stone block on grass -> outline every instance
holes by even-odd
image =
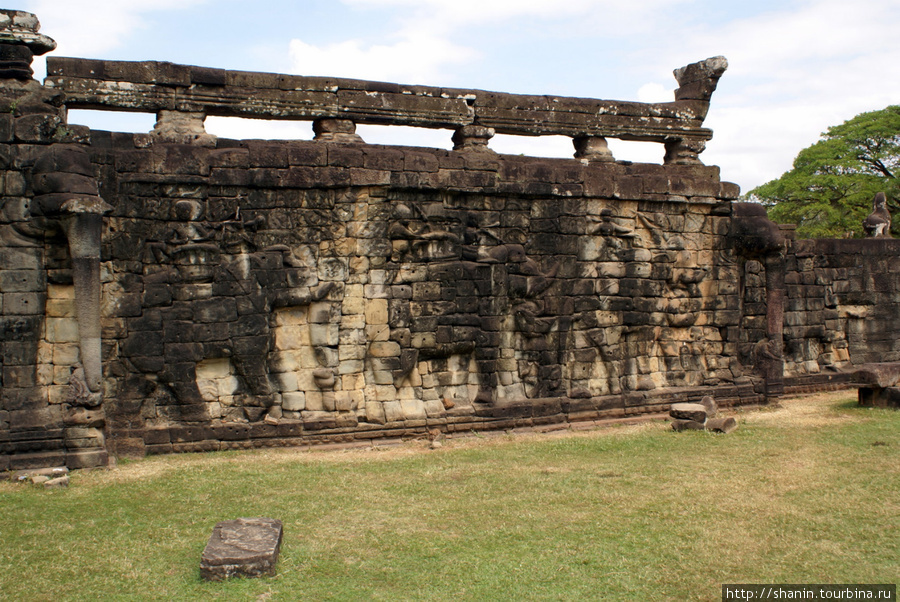
[[[697,403],[676,403],[671,406],[670,417],[683,420],[690,420],[704,424],[708,416],[707,409],[704,405]]]
[[[704,430],[704,423],[692,420],[674,419],[672,422],[672,429],[677,432],[688,430]]]
[[[710,431],[728,434],[738,428],[738,425],[736,420],[732,417],[728,417],[726,418],[716,418],[708,420],[706,424],[706,429]]]
[[[266,518],[240,518],[221,522],[215,526],[201,557],[200,572],[203,579],[209,581],[219,581],[236,576],[249,577],[270,576],[274,575],[283,535],[283,526],[281,520]]]

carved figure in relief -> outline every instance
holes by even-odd
[[[393,242],[394,252],[399,260],[408,261],[437,261],[457,258],[460,254],[461,241],[458,235],[444,229],[433,227],[427,217],[417,205],[400,203],[394,209],[394,219],[388,230],[388,236]]]
[[[873,199],[873,211],[863,222],[863,228],[867,237],[874,238],[890,238],[891,215],[886,206],[886,198],[884,192],[878,192]]]
[[[174,216],[177,222],[173,227],[171,235],[168,242],[173,245],[179,245],[209,241],[213,238],[212,232],[199,221],[203,211],[202,206],[199,202],[191,200],[180,200],[175,203],[173,210]]]
[[[683,250],[686,245],[683,237],[676,233],[682,229],[672,224],[670,217],[662,213],[655,213],[651,216],[643,213],[639,213],[636,219],[649,231],[652,240],[656,248],[664,250]]]
[[[625,248],[643,247],[642,241],[632,228],[620,224],[617,220],[615,214],[612,209],[608,207],[601,209],[599,219],[589,214],[588,219],[596,224],[596,225],[588,229],[588,234],[598,235],[604,237],[607,248],[614,250]]]
[[[79,361],[70,367],[71,372],[68,384],[68,390],[66,395],[65,402],[71,405],[76,406],[95,407],[101,403],[101,394],[98,392],[92,392],[87,385],[84,368]]]
[[[443,205],[432,204],[424,208],[401,203],[393,209],[393,220],[387,231],[393,247],[392,259],[406,269],[420,262],[429,262],[429,274],[440,282],[440,290],[424,303],[413,298],[418,311],[426,310],[415,321],[435,321],[436,341],[424,345],[402,342],[393,373],[394,386],[400,387],[407,383],[420,362],[427,362],[433,374],[448,371],[451,364],[474,367],[469,384],[478,386],[467,401],[494,403],[504,399],[504,386],[518,391],[517,396],[542,396],[559,389],[562,360],[558,357],[555,366],[546,366],[548,357],[559,356],[571,319],[563,325],[555,309],[548,310],[547,296],[560,266],[558,262],[547,268],[526,252],[523,230],[517,227],[503,229],[499,220],[462,210],[456,212]],[[502,387],[498,375],[497,360],[503,352],[515,356],[516,372],[504,371]],[[404,328],[409,319],[395,312],[391,328]],[[439,377],[459,385],[459,374]],[[396,271],[390,282],[398,284]],[[468,355],[471,361],[458,361]],[[402,310],[396,303],[394,312]]]
[[[308,305],[325,297],[334,288],[334,282],[319,283],[316,273],[286,245],[276,245],[256,251],[255,232],[266,223],[261,217],[243,218],[239,209],[226,219],[213,224],[203,221],[203,207],[198,201],[182,200],[173,204],[172,213],[177,220],[160,240],[147,245],[160,264],[146,295],[155,296],[163,332],[156,332],[162,363],[157,365],[148,355],[147,331],[138,331],[123,346],[123,354],[137,367],[168,387],[176,401],[181,415],[172,416],[186,421],[207,420],[206,400],[197,385],[197,364],[206,360],[229,359],[239,384],[235,392],[238,403],[234,417],[256,420],[275,402],[275,393],[269,378],[267,361],[274,342],[269,316],[276,308]],[[328,367],[317,373],[317,385],[329,389]]]

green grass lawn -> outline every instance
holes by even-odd
[[[729,436],[697,432],[673,433],[661,422],[576,433],[455,438],[436,451],[416,441],[396,448],[339,452],[276,450],[154,457],[120,464],[117,469],[73,474],[69,489],[45,490],[31,485],[0,483],[0,597],[4,600],[676,600],[720,600],[721,583],[896,583],[900,566],[900,411],[855,408],[854,391],[786,400],[781,408],[738,413],[740,428]],[[283,520],[285,537],[275,577],[206,583],[199,580],[199,557],[216,521],[259,515]]]

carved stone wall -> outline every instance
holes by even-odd
[[[864,239],[860,240],[805,240],[793,242],[787,259],[786,286],[786,303],[784,319],[785,371],[789,376],[816,375],[831,377],[853,365],[900,361],[900,273],[897,262],[900,251],[900,241],[889,239]]]
[[[676,70],[676,101],[652,104],[529,96],[322,78],[244,73],[177,65],[56,59],[45,86],[31,80],[31,54],[54,48],[28,13],[0,12],[0,471],[64,464],[74,468],[104,465],[110,453],[126,455],[317,443],[574,422],[665,411],[670,404],[714,395],[719,405],[766,403],[785,391],[847,383],[854,364],[899,360],[899,288],[896,241],[791,241],[757,204],[735,203],[739,191],[697,158],[713,132],[702,127],[712,92],[727,63],[720,56]],[[314,120],[314,141],[219,141],[202,128],[206,114]],[[368,145],[355,133],[356,122],[453,128],[453,151]],[[158,111],[157,125],[148,135],[99,132],[66,123],[70,107]],[[575,159],[551,159],[497,155],[488,148],[494,130],[523,135],[561,134],[573,137]],[[605,136],[659,142],[667,149],[663,165],[618,163],[608,150]]]
[[[92,133],[104,199],[111,205],[103,256],[105,312],[106,406],[112,445],[155,452],[228,446],[211,424],[242,425],[245,441],[257,430],[288,431],[287,437],[378,436],[424,428],[491,428],[535,419],[564,420],[572,409],[601,416],[658,410],[674,396],[699,396],[703,387],[722,387],[723,396],[739,403],[762,399],[737,362],[740,309],[738,262],[727,238],[734,187],[720,183],[716,167],[594,163],[355,144],[308,142],[219,141],[217,149],[173,144],[136,148],[134,136]],[[179,425],[196,425],[188,436]]]

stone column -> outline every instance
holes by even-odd
[[[453,150],[459,151],[494,152],[488,147],[488,143],[495,133],[495,129],[473,124],[460,127],[455,132],[452,138],[454,145]]]
[[[609,148],[608,143],[605,137],[597,136],[581,136],[573,138],[573,142],[575,149],[575,158],[584,159],[593,162],[614,162],[615,158]]]
[[[211,148],[215,148],[217,141],[217,137],[206,132],[204,123],[206,116],[203,112],[180,111],[170,110],[160,110],[157,115],[157,120],[154,128],[150,133],[136,136],[135,141],[138,146],[150,146],[156,142],[167,143],[186,144]]]
[[[34,72],[31,67],[33,56],[41,55],[56,48],[56,42],[47,36],[38,33],[40,24],[35,14],[14,10],[0,9],[0,79],[8,79],[31,80]]]
[[[352,120],[346,119],[323,118],[313,121],[314,140],[328,142],[351,143],[361,143],[365,141],[356,133],[356,124]]]

